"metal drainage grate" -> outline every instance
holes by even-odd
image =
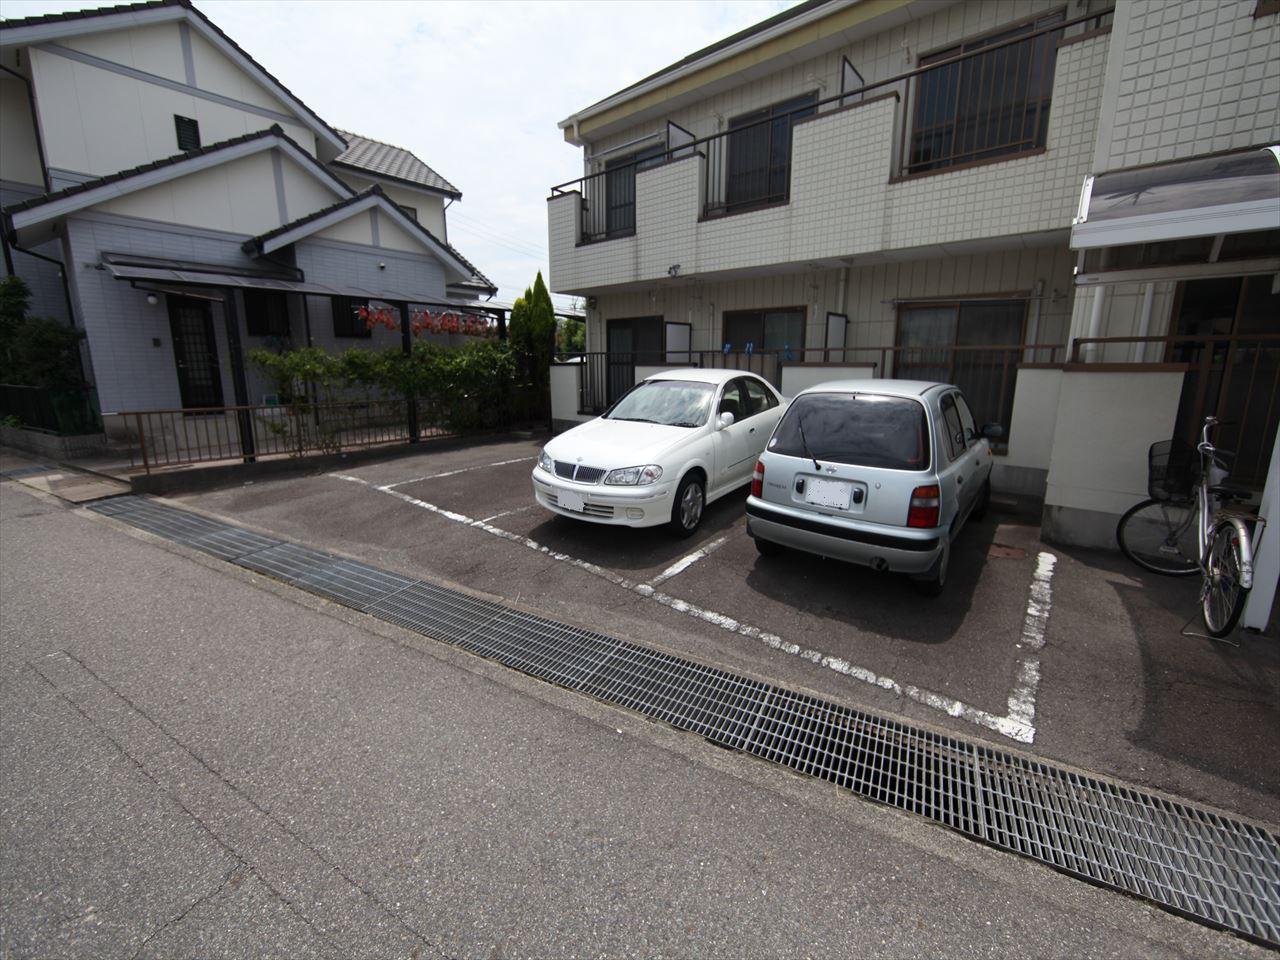
[[[920,815],[972,837],[1086,879],[1135,894],[1190,917],[1280,947],[1280,838],[1269,830],[1192,806],[838,705],[349,560],[277,540],[143,498],[121,497],[94,503],[87,508],[279,579],[437,640],[448,642],[526,673],[636,711],[712,740],[831,782],[878,802]]]

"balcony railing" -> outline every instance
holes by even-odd
[[[751,353],[700,351],[657,353],[585,353],[572,356],[582,364],[579,413],[601,414],[635,384],[638,367],[675,368],[682,366],[750,371],[759,374],[780,390],[783,386],[783,372],[786,367],[820,364],[861,368],[869,378],[891,377],[954,383],[963,390],[978,421],[998,423],[1010,430],[1017,371],[1022,364],[1059,364],[1065,359],[1066,347],[1060,344],[1000,344],[990,345],[886,346],[806,349],[787,351],[758,351]],[[831,379],[846,378],[849,374],[833,369]]]
[[[1099,28],[1110,21],[1111,8],[1068,19],[1040,20],[952,56],[939,56],[912,70],[749,122],[620,164],[551,187],[552,198],[577,192],[581,199],[580,244],[635,235],[636,172],[669,161],[699,156],[704,164],[702,217],[714,217],[789,201],[791,184],[791,127],[798,120],[851,104],[875,91],[905,90],[911,123],[903,123],[902,173],[916,173],[1028,151],[1044,143],[1057,42],[1064,37]],[[784,126],[788,129],[785,139],[773,135]],[[744,158],[744,152],[761,150],[763,154]]]

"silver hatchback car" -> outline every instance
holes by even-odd
[[[912,576],[924,594],[937,595],[945,585],[953,540],[969,517],[983,515],[989,502],[992,457],[988,440],[1004,436],[1000,425],[988,424],[979,430],[961,390],[950,384],[901,380],[858,380],[823,383],[797,394],[777,426],[755,468],[747,509],[749,531],[762,555],[771,556],[786,547]]]

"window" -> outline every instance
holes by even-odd
[[[954,399],[956,408],[959,414],[966,444],[971,444],[978,439],[976,423],[965,399],[961,394],[954,394]]]
[[[798,396],[791,404],[769,442],[768,449],[775,454],[868,467],[919,471],[928,467],[930,446],[924,407],[913,399],[870,394],[815,393]]]
[[[749,416],[748,399],[743,389],[743,378],[735,378],[726,384],[718,409],[718,414],[729,413],[733,415],[736,421],[740,421]]]
[[[916,173],[1031,151],[1045,147],[1057,45],[1062,35],[1059,29],[930,70],[917,77],[909,153],[903,173]],[[1063,22],[1061,11],[921,57],[921,67],[966,54]]]
[[[724,317],[724,343],[729,344],[732,352],[775,350],[798,355],[804,345],[805,308],[783,308],[774,310],[725,312]]]
[[[416,208],[408,205],[397,205],[402,212],[415,221],[418,221],[418,213]]]
[[[899,310],[895,372],[896,377],[956,384],[972,403],[975,416],[982,422],[997,422],[1009,428],[1020,351],[1011,348],[1022,344],[1027,301],[1019,298],[921,304],[905,304]]]
[[[756,206],[785,202],[789,199],[792,127],[796,121],[814,114],[817,93],[811,93],[733,118],[729,121],[730,134],[727,139],[727,161],[722,201],[716,210],[713,198],[708,196],[708,215],[724,214]]]
[[[281,291],[255,291],[245,290],[243,294],[247,332],[249,336],[268,337],[288,337],[290,330],[286,294]]]
[[[778,405],[778,401],[774,394],[763,385],[760,381],[753,378],[741,378],[749,407],[746,416],[753,416],[772,408]]]
[[[638,171],[652,167],[662,162],[666,148],[664,144],[657,144],[644,150],[607,161],[605,168],[606,211],[605,236],[610,237],[632,234],[635,228],[635,202],[636,198],[635,177]]]
[[[960,457],[966,450],[965,436],[953,394],[947,394],[941,399],[940,406],[944,421],[944,430],[946,434],[950,458],[954,460]]]
[[[368,307],[368,301],[346,297],[331,297],[333,321],[333,333],[334,337],[371,338],[371,331],[366,322],[356,314],[359,309]]]
[[[198,121],[190,118],[174,115],[177,144],[179,150],[183,152],[198,149],[201,145]]]

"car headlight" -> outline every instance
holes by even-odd
[[[651,464],[617,469],[610,471],[603,482],[609,485],[647,485],[657,482],[661,477],[663,472],[661,466]]]
[[[544,448],[540,453],[538,459],[538,466],[545,471],[549,473],[554,473],[554,467],[553,460]]]

